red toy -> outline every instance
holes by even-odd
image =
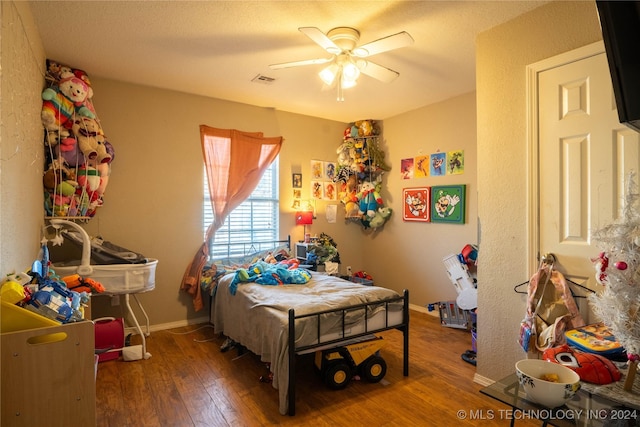
[[[566,344],[548,349],[543,352],[543,359],[552,362],[563,365],[575,371],[579,375],[581,380],[591,383],[602,385],[611,383],[620,380],[621,374],[615,365],[608,359],[602,356],[595,354],[576,351]]]

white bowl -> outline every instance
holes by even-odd
[[[518,379],[523,388],[526,393],[528,399],[534,402],[550,408],[561,406],[571,399],[580,388],[580,378],[578,374],[569,368],[559,364],[543,360],[535,359],[525,359],[517,362],[515,366]],[[541,379],[543,375],[554,374],[558,376],[558,382],[552,382]]]

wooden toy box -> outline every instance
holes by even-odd
[[[3,427],[64,426],[96,426],[95,387],[94,324],[90,320],[74,323],[5,333],[1,333],[1,419],[0,423]]]

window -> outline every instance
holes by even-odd
[[[249,198],[231,212],[220,229],[215,232],[214,241],[209,242],[209,253],[211,259],[216,259],[239,255],[243,255],[261,249],[258,242],[273,242],[279,238],[279,189],[278,180],[279,170],[277,158],[265,171],[258,185],[251,194]],[[206,173],[204,173],[203,232],[206,236],[207,227],[213,222],[213,212],[211,206]]]

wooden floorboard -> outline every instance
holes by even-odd
[[[382,333],[386,344],[381,353],[387,364],[387,373],[381,382],[373,384],[355,379],[343,390],[336,391],[328,389],[314,370],[312,354],[299,356],[296,365],[296,415],[292,417],[279,414],[278,391],[269,383],[259,381],[269,370],[252,352],[220,351],[224,338],[213,333],[213,329],[207,325],[197,325],[152,333],[147,339],[147,349],[152,355],[151,359],[127,362],[121,359],[99,363],[97,375],[97,427],[157,427],[298,426],[365,426],[369,427],[479,425],[488,427],[508,425],[505,405],[479,393],[481,386],[473,382],[475,367],[461,360],[461,354],[471,348],[471,334],[467,331],[441,326],[438,318],[412,310],[410,325],[410,364],[408,377],[402,376],[402,333],[394,330]],[[484,420],[460,419],[458,411],[486,415]],[[518,420],[518,427],[538,426],[538,422]]]

